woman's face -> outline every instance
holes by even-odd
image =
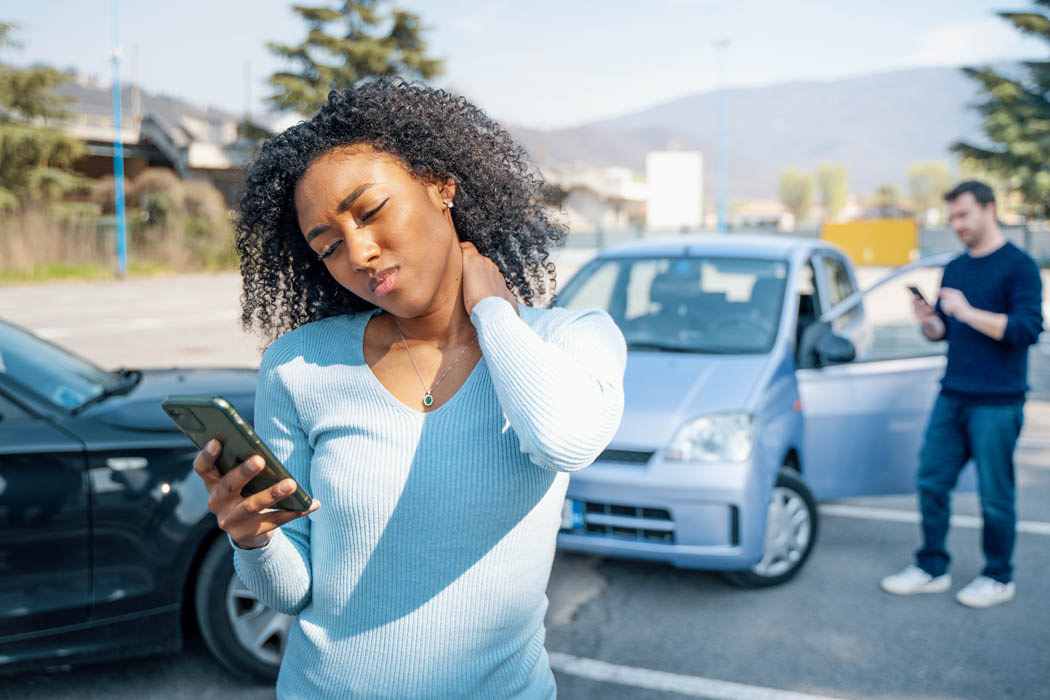
[[[294,198],[300,229],[310,248],[322,258],[330,274],[347,290],[389,312],[402,318],[416,317],[457,298],[461,277],[462,262],[459,244],[445,200],[452,201],[456,187],[452,181],[427,183],[411,175],[398,159],[363,145],[331,150],[312,163],[295,187]]]

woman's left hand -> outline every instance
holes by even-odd
[[[462,287],[464,304],[467,314],[470,315],[475,305],[486,297],[494,296],[506,299],[517,312],[518,308],[516,299],[508,288],[504,277],[499,269],[493,261],[481,254],[471,242],[460,242],[463,260]]]

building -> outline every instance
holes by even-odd
[[[147,167],[166,167],[172,169],[183,179],[199,179],[207,181],[220,190],[231,207],[237,201],[244,168],[258,144],[238,136],[238,117],[215,109],[201,109],[175,98],[153,95],[130,86],[122,90],[122,121],[121,138],[123,143],[125,176],[132,180]],[[75,170],[90,177],[101,177],[113,173],[114,135],[111,86],[82,76],[75,76],[73,81],[57,88],[55,92],[73,98],[68,108],[72,115],[62,126],[69,133],[84,142],[87,154],[75,164]]]
[[[557,196],[551,197],[553,205],[559,209],[559,217],[571,233],[591,233],[599,231],[620,231],[640,228],[644,226],[647,186],[635,173],[624,167],[604,167],[586,164],[552,165],[543,169],[543,175]]]

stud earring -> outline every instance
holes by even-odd
[[[444,203],[448,209],[449,209],[453,208],[454,204],[451,200],[443,200]]]

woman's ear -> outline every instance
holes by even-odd
[[[454,201],[456,190],[456,183],[450,176],[436,179],[435,183],[438,188],[438,193],[442,201],[448,208],[452,208]]]

